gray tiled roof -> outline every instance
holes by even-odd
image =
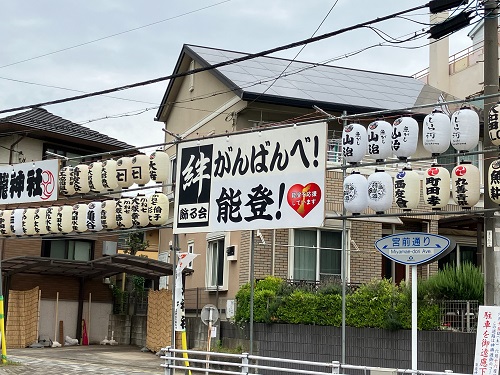
[[[121,141],[67,120],[53,114],[42,108],[35,108],[28,111],[9,116],[0,119],[0,124],[11,124],[25,128],[31,131],[39,131],[38,134],[43,133],[51,133],[56,135],[74,138],[75,143],[79,140],[96,143],[96,146],[100,145],[103,147],[110,146],[113,148],[129,148],[133,146]]]

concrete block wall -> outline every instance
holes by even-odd
[[[271,324],[255,323],[254,328],[254,353],[266,356],[324,362],[341,361],[341,328],[334,327],[303,325]],[[346,327],[346,364],[406,369],[411,368],[411,331],[407,330],[390,331],[372,328],[358,328]],[[418,370],[439,371],[451,370],[460,373],[472,373],[474,357],[476,335],[472,333],[465,333],[446,331],[418,331]],[[249,329],[248,325],[242,329],[236,325],[224,320],[221,324],[221,339],[224,346],[235,347],[239,345],[247,351],[249,343]]]

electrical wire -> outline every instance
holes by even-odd
[[[191,14],[204,10],[232,1],[233,0],[223,0],[223,1],[181,14],[157,21],[144,25],[131,29],[120,32],[99,38],[86,42],[75,45],[40,55],[30,58],[0,66],[0,69],[3,68],[19,64],[55,54],[72,49],[73,49],[90,44],[107,39],[142,29],[155,25]]]
[[[261,93],[248,104],[251,104],[257,101],[261,96],[266,94],[276,82],[277,80],[281,78],[286,71],[291,65],[298,57],[302,51],[306,48],[307,44],[304,44],[301,48],[283,70],[275,79],[271,81],[270,85]],[[337,4],[339,0],[336,0],[319,25],[316,29],[311,36],[311,38],[314,37],[326,20],[334,8]]]
[[[401,11],[385,16],[351,26],[340,29],[324,34],[315,37],[302,40],[270,49],[236,58],[219,63],[197,68],[184,72],[130,84],[122,86],[71,97],[12,108],[0,110],[0,113],[12,112],[36,107],[40,107],[68,102],[111,93],[148,85],[171,79],[183,77],[202,72],[211,70],[230,65],[264,56],[285,50],[326,39],[350,31],[355,30],[373,24],[382,22],[396,17],[403,14],[427,7],[428,4],[423,5]]]

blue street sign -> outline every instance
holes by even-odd
[[[408,265],[418,265],[425,264],[438,259],[448,253],[446,251],[449,247],[451,242],[448,238],[434,234],[418,232],[408,232],[386,236],[380,239],[375,242],[375,247],[385,256],[398,263]]]

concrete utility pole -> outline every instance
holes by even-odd
[[[497,236],[496,228],[500,228],[500,219],[491,212],[486,212],[484,218],[484,242],[483,269],[485,276],[485,305],[500,305],[500,295],[498,278],[500,275],[500,231]],[[498,25],[497,12],[498,0],[488,0],[484,2],[485,8],[484,12],[485,16],[484,21],[484,96],[498,93],[499,87],[498,46]],[[484,209],[499,207],[490,200],[488,189],[488,170],[493,158],[498,158],[498,153],[492,152],[484,153],[483,172],[484,176],[483,180],[484,184]],[[484,103],[484,116],[483,147],[487,148],[492,146],[488,131],[489,120],[488,116],[490,108],[497,103],[498,98],[487,98]]]

